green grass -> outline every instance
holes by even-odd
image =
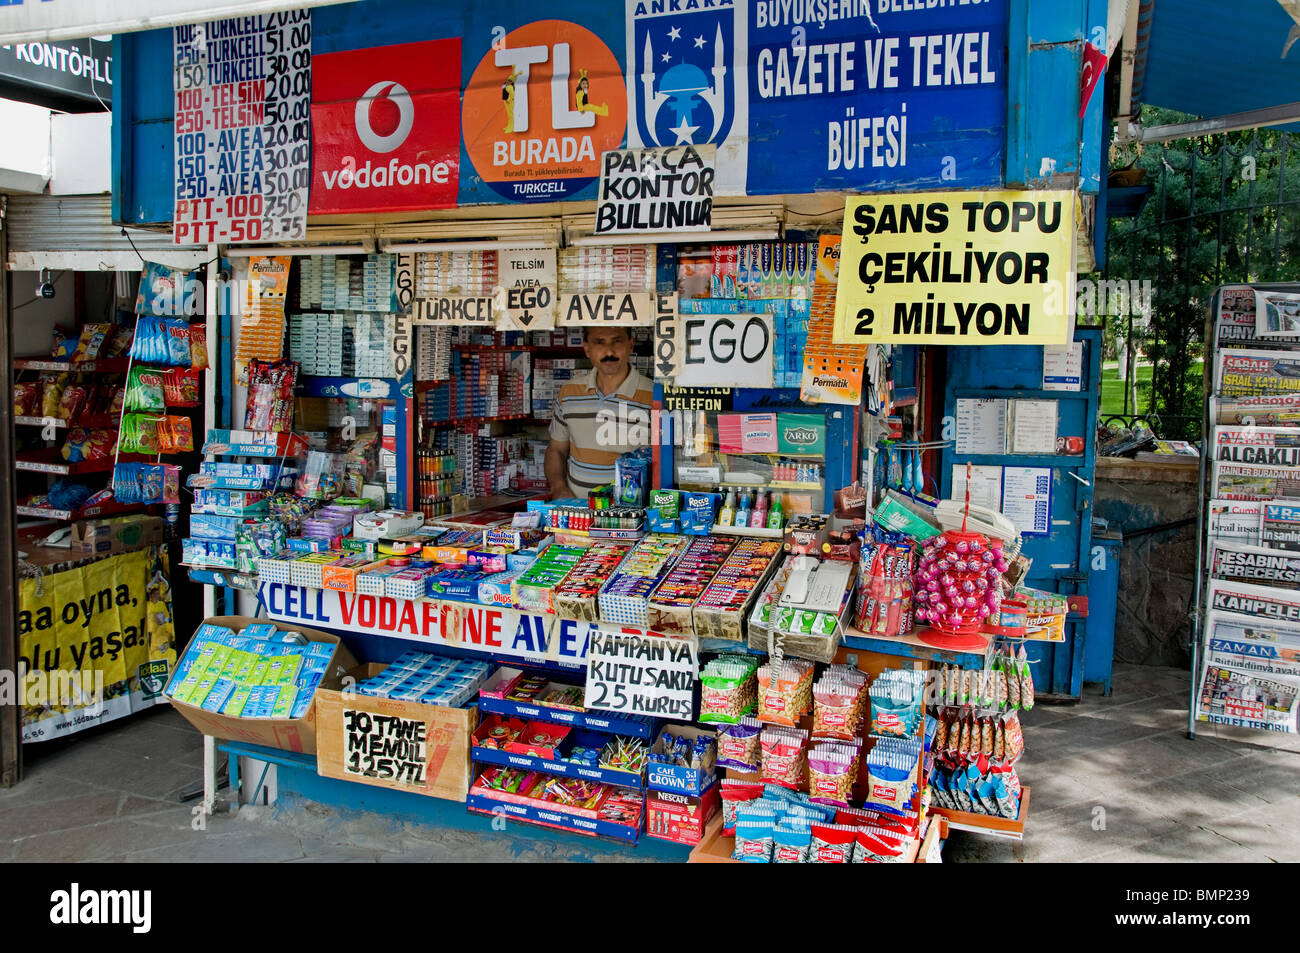
[[[1124,389],[1126,385],[1118,379],[1118,365],[1115,361],[1103,362],[1101,388],[1101,415],[1124,413]],[[1140,413],[1149,410],[1151,399],[1151,384],[1153,373],[1153,365],[1140,362],[1137,371],[1137,407],[1129,405],[1128,414]],[[1202,361],[1196,360],[1189,369],[1188,374],[1199,382],[1203,374]]]

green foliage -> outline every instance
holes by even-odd
[[[1155,190],[1137,219],[1111,219],[1108,232],[1107,277],[1152,281],[1155,305],[1141,345],[1145,354],[1154,364],[1151,410],[1165,418],[1162,437],[1199,438],[1202,391],[1194,363],[1202,357],[1209,302],[1216,286],[1230,282],[1300,281],[1300,138],[1274,129],[1260,129],[1142,146],[1115,146],[1111,156],[1111,171],[1134,165],[1147,171],[1145,181]],[[1147,128],[1194,118],[1167,110],[1144,107],[1141,122]]]

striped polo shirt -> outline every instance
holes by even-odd
[[[553,404],[553,416],[549,433],[552,440],[567,441],[570,446],[567,482],[576,495],[584,496],[595,487],[613,482],[615,460],[621,454],[650,444],[650,412],[653,399],[652,382],[632,367],[622,384],[611,394],[602,395],[596,386],[597,372],[594,368],[561,387]]]

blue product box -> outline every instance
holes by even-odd
[[[706,535],[711,532],[716,518],[717,509],[721,500],[720,494],[705,492],[682,492],[680,517],[681,533],[692,535]]]
[[[523,570],[509,570],[482,577],[477,587],[477,601],[481,604],[508,607],[514,607],[512,595],[512,583],[520,574]]]
[[[190,527],[191,536],[198,539],[223,540],[235,541],[237,528],[241,521],[239,517],[223,516],[216,516],[204,514],[191,514]]]
[[[233,680],[226,678],[219,678],[213,685],[202,705],[203,710],[211,712],[220,712],[235,690],[235,684]]]
[[[271,623],[251,623],[244,628],[241,634],[247,638],[268,639],[274,637],[277,631],[277,627]]]
[[[330,541],[323,538],[291,537],[286,542],[290,552],[299,553],[318,553],[330,551]]]
[[[461,601],[476,601],[480,582],[484,579],[484,574],[477,569],[451,569],[431,575],[426,578],[426,594],[432,598],[449,599]]]
[[[677,534],[681,532],[679,518],[665,519],[661,517],[659,508],[655,507],[646,510],[647,524],[648,531],[655,532]]]
[[[701,768],[692,768],[649,760],[647,767],[647,786],[652,789],[692,795],[700,795],[717,780],[716,761],[717,747],[715,739],[706,751]],[[669,733],[694,740],[699,737],[717,739],[714,732],[683,725],[673,725],[660,734],[651,749],[652,754],[662,754],[665,750],[665,735]]]

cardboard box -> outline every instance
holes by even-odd
[[[692,742],[699,737],[707,737],[714,741],[706,753],[702,768],[696,769],[650,760],[647,766],[647,785],[651,789],[698,796],[717,781],[716,763],[717,749],[715,732],[686,725],[672,724],[660,733],[651,749],[655,753],[664,753],[664,735],[669,732],[677,736],[689,738]]]
[[[668,792],[652,791],[647,794],[646,811],[646,834],[650,837],[694,846],[702,841],[708,823],[721,809],[720,784],[715,782],[699,796]]]
[[[447,708],[384,697],[356,695],[332,686],[317,691],[318,775],[463,802],[468,794],[471,776],[470,751],[472,736],[478,724],[478,708]],[[355,668],[347,673],[359,682],[382,673],[388,666],[373,663]],[[423,758],[413,757],[412,738],[423,748]],[[360,747],[365,743],[384,746],[386,750],[368,751]],[[383,722],[376,719],[399,719]]]
[[[80,521],[72,525],[70,537],[72,552],[102,554],[123,552],[163,544],[163,521],[159,516],[133,515],[109,519]]]
[[[301,718],[244,718],[206,711],[199,707],[169,699],[174,708],[201,733],[218,738],[309,754],[317,752],[317,716],[321,693],[326,686],[337,687],[347,670],[356,667],[356,660],[336,636],[316,630],[277,622],[277,630],[300,632],[312,642],[326,642],[335,646],[328,667],[311,705]],[[239,616],[216,616],[204,622],[240,631],[248,625],[260,623],[256,618]]]

